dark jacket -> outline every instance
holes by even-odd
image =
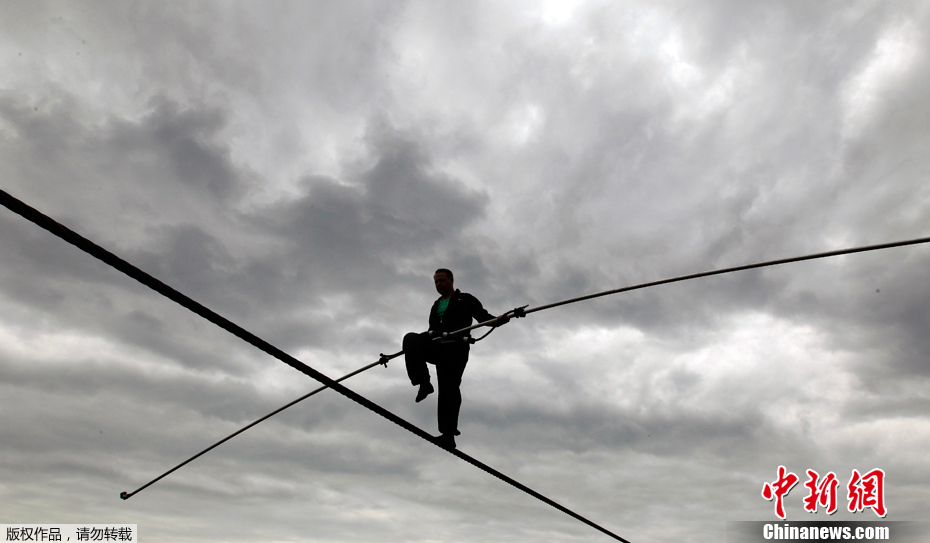
[[[450,299],[449,304],[442,318],[438,316],[437,309],[441,297],[437,299],[431,307],[429,319],[429,328],[433,333],[451,332],[465,328],[477,323],[497,318],[484,309],[480,301],[473,296],[456,289]],[[463,340],[462,344],[467,352],[469,344]],[[473,324],[472,319],[478,321]]]

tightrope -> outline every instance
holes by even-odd
[[[574,518],[619,541],[626,543],[630,542],[582,516],[464,453],[459,450],[443,447],[430,434],[409,422],[314,369],[266,341],[206,307],[101,247],[5,192],[0,189],[0,201],[5,207],[134,279],[218,326],[350,399],[478,468]],[[119,497],[125,501],[141,489],[131,493],[123,491]]]

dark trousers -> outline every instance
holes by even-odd
[[[412,384],[416,386],[431,380],[427,363],[435,364],[438,381],[438,429],[441,434],[459,435],[457,424],[462,399],[460,388],[462,377],[468,360],[468,345],[460,343],[443,343],[432,341],[427,333],[409,333],[404,337],[403,348],[405,355],[407,372]]]

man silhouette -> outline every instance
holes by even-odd
[[[441,435],[436,438],[437,443],[446,448],[455,448],[454,436],[461,435],[457,428],[461,399],[460,384],[468,359],[470,344],[466,335],[442,337],[443,333],[453,332],[471,326],[473,318],[479,323],[497,319],[491,326],[500,326],[510,321],[505,315],[495,317],[484,309],[480,301],[473,296],[455,289],[453,273],[449,269],[439,268],[433,278],[436,289],[440,296],[433,304],[430,311],[428,332],[407,334],[403,341],[408,376],[412,384],[419,387],[415,401],[420,402],[434,391],[427,363],[435,364],[438,381],[438,427]]]

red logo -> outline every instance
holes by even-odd
[[[870,508],[880,517],[884,517],[887,512],[884,501],[884,470],[874,469],[861,476],[858,470],[853,470],[847,488],[848,511],[854,513]],[[834,472],[827,473],[822,479],[815,470],[809,469],[805,471],[808,478],[804,485],[808,492],[803,501],[805,512],[816,513],[821,506],[828,515],[835,513],[837,509],[837,492],[839,482]],[[789,471],[783,466],[779,466],[776,481],[763,483],[762,497],[770,501],[775,500],[774,513],[781,519],[786,519],[784,499],[799,480],[797,475]]]
[[[847,508],[851,512],[861,512],[866,508],[871,508],[880,517],[884,517],[887,512],[884,503],[884,471],[880,469],[874,469],[861,477],[858,471],[854,469],[850,480],[847,486],[849,503]]]
[[[785,519],[786,515],[784,510],[783,499],[799,480],[797,476],[793,473],[788,472],[784,466],[779,466],[778,471],[778,479],[773,483],[764,483],[762,491],[762,497],[770,502],[773,498],[776,500],[775,509],[775,513],[780,519]]]
[[[838,482],[835,473],[829,472],[818,485],[819,474],[815,471],[808,468],[807,473],[809,480],[804,484],[808,489],[808,496],[804,498],[804,510],[813,513],[817,513],[818,504],[826,509],[827,514],[833,514],[837,509],[837,492]]]

